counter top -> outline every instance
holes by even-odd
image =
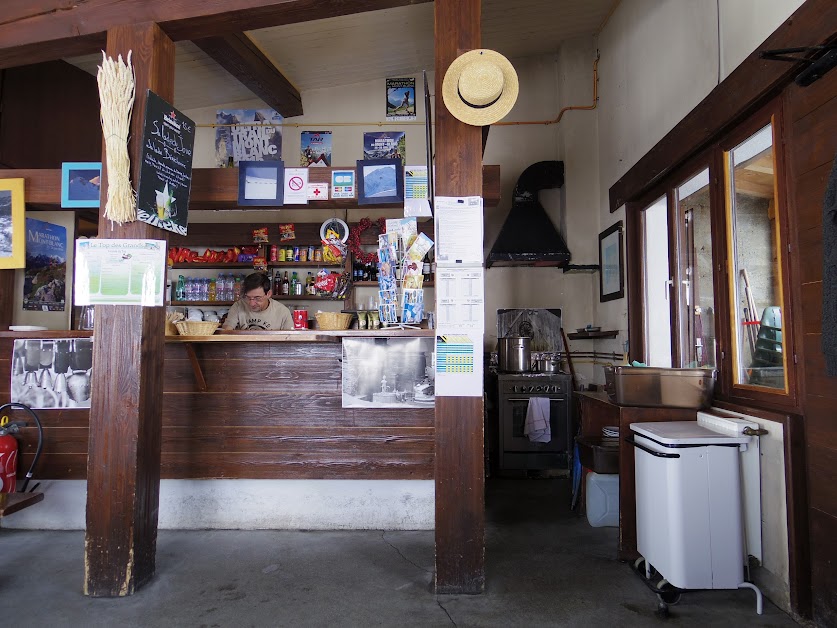
[[[231,330],[219,330],[214,335],[198,336],[166,336],[166,342],[173,343],[192,343],[203,342],[207,343],[224,342],[340,342],[341,338],[411,337],[433,337],[436,331],[432,329],[394,329],[362,330],[351,329],[345,330],[297,330],[275,331]]]
[[[66,330],[30,331],[14,331],[4,330],[0,332],[0,338],[23,339],[54,339],[77,338],[88,338],[92,337],[92,331]]]
[[[253,331],[249,330],[236,331],[230,330],[220,330],[210,336],[182,336],[166,335],[165,340],[170,343],[197,342],[339,342],[342,337],[357,338],[390,337],[433,337],[436,331],[432,329],[409,329],[388,328],[375,330],[360,330],[354,329],[330,331],[324,330]],[[55,331],[7,331],[0,331],[0,338],[21,339],[46,339],[89,338],[94,334],[90,331],[65,330]]]

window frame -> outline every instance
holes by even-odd
[[[731,125],[709,145],[690,159],[673,169],[640,196],[625,204],[630,356],[632,360],[645,361],[644,248],[643,249],[642,211],[664,195],[668,204],[669,253],[670,278],[678,290],[670,290],[672,364],[681,365],[684,356],[683,285],[685,270],[683,262],[684,230],[677,204],[677,188],[705,168],[709,169],[713,291],[715,306],[716,368],[718,373],[715,390],[715,399],[735,404],[799,412],[799,402],[794,305],[797,298],[789,284],[791,260],[789,248],[791,223],[788,200],[789,194],[785,153],[785,114],[781,98],[777,97],[735,125]],[[779,263],[777,269],[782,297],[782,309],[786,389],[735,383],[735,336],[732,328],[733,320],[731,234],[726,153],[768,124],[773,124],[774,178]]]

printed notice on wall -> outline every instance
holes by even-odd
[[[435,201],[435,216],[436,256],[437,266],[456,265],[483,265],[483,200],[480,196],[462,197],[452,197],[436,196]]]
[[[482,267],[472,267],[438,267],[435,280],[436,284],[436,297],[437,319],[439,327],[457,327],[481,334],[484,332],[484,271]]]
[[[76,305],[115,304],[124,305],[162,306],[165,282],[166,260],[166,242],[158,240],[120,239],[78,239],[75,245],[75,273],[74,292]]]
[[[461,329],[449,328],[443,330],[440,326],[436,338],[436,366],[435,389],[436,397],[444,396],[459,397],[478,397],[483,395],[483,358],[482,335]]]

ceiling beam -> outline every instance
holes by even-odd
[[[302,115],[303,111],[300,93],[262,52],[244,32],[238,32],[229,34],[193,40],[196,45],[269,106],[286,118]]]
[[[423,3],[432,0],[347,0],[324,2],[317,0],[230,0],[226,2],[210,2],[203,0],[88,0],[4,0],[0,29],[0,68],[10,67],[97,52],[103,48],[107,30],[114,27],[155,21],[173,41],[190,40],[313,20]]]

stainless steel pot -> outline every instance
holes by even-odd
[[[539,358],[534,360],[533,367],[535,371],[543,373],[554,373],[559,372],[560,362],[554,358]]]
[[[531,338],[524,336],[511,336],[498,339],[498,367],[500,371],[507,372],[528,372],[531,368]]]

